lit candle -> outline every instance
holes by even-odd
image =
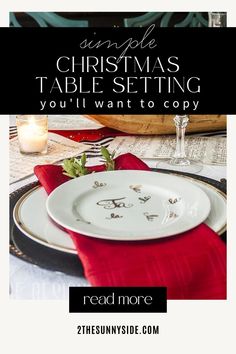
[[[47,116],[17,116],[16,120],[17,126],[18,138],[20,150],[23,153],[27,154],[38,153],[45,154],[47,151],[48,129],[47,126]]]

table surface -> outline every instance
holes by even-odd
[[[10,255],[10,272],[9,276],[10,292],[10,299],[20,299],[24,300],[29,299],[38,300],[36,299],[45,300],[49,300],[53,299],[58,300],[66,300],[68,297],[68,290],[70,286],[89,286],[88,282],[83,277],[75,277],[63,274],[63,273],[42,269],[35,265],[30,264],[19,259],[12,255]],[[197,174],[217,180],[222,178],[226,178],[226,166],[204,165],[202,170]],[[32,176],[31,177],[15,183],[10,186],[10,193],[22,186],[32,182],[36,180],[36,177]],[[88,164],[95,165],[99,163],[100,158],[96,157],[97,158],[89,158]],[[146,163],[151,167],[156,167],[156,160],[147,160]],[[14,117],[11,117],[10,121],[10,125],[14,125]]]

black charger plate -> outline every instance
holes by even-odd
[[[10,242],[9,246],[11,254],[23,260],[38,266],[49,270],[62,272],[69,275],[79,276],[83,276],[83,268],[78,256],[73,254],[69,254],[65,252],[56,250],[42,245],[25,236],[16,226],[13,219],[13,210],[16,203],[22,195],[23,195],[28,191],[38,185],[38,182],[34,182],[23,187],[10,194]],[[222,192],[226,193],[226,183],[225,179],[220,182],[209,178],[187,173],[184,173],[168,170],[157,170],[162,173],[182,175],[191,177],[191,178],[205,182],[213,186]],[[226,232],[220,236],[226,242]]]

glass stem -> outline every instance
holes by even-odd
[[[182,116],[176,115],[176,116],[174,119],[175,124],[176,128],[176,147],[174,155],[174,158],[179,158],[184,159],[186,158],[185,149],[185,133],[187,124],[188,124],[189,119],[186,114]]]
[[[176,128],[176,145],[175,152],[172,158],[169,162],[171,165],[180,166],[188,166],[192,163],[186,158],[185,149],[185,132],[189,119],[187,115],[176,115],[174,119],[174,121]]]
[[[186,156],[185,149],[185,133],[187,125],[188,125],[189,119],[187,115],[177,115],[174,117],[174,121],[176,129],[176,137],[175,141],[176,141],[175,151],[172,157],[172,158],[167,160],[166,164],[165,162],[163,168],[166,169],[166,168],[177,171],[191,173],[197,173],[201,171],[202,167],[203,166],[196,161],[191,160]],[[159,162],[157,166],[160,169],[163,164],[163,163]]]

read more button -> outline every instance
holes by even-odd
[[[99,296],[93,295],[92,296],[86,295],[84,297],[84,305],[88,304],[88,303],[92,305],[115,305],[115,302],[117,302],[117,305],[136,305],[140,306],[145,305],[151,305],[153,301],[153,297],[149,295],[144,296],[142,295],[117,295],[116,297],[114,291],[111,295],[107,295],[107,296],[103,295]]]
[[[73,313],[80,312],[167,312],[166,287],[115,287],[117,288],[109,287],[70,287],[69,292],[69,312]]]

